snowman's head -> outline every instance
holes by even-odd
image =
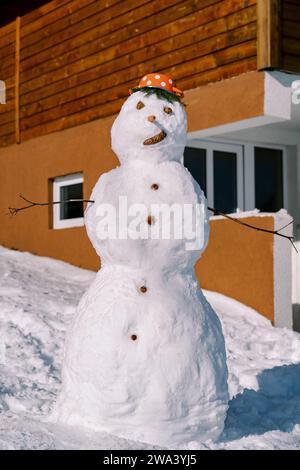
[[[174,99],[169,93],[160,91],[159,93],[154,89],[149,88],[148,90],[144,90],[133,92],[123,105],[119,114],[114,122],[111,132],[112,144],[112,148],[118,157],[121,163],[131,162],[137,159],[155,163],[170,160],[181,161],[186,141],[187,134],[186,125],[186,113],[183,105],[179,99]]]

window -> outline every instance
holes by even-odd
[[[237,205],[237,155],[231,152],[217,151],[213,151],[213,166],[214,178],[213,182],[214,192],[214,206],[220,211],[226,213],[235,212],[238,206]]]
[[[218,210],[225,213],[232,213],[244,209],[243,192],[243,150],[241,145],[221,144],[205,141],[190,141],[184,152],[184,163],[205,193],[208,200],[208,205],[214,207]]]
[[[255,153],[254,157],[255,159],[254,163],[255,167],[255,207],[265,212],[275,212],[279,210],[283,207],[283,161],[282,150],[262,147],[255,147],[254,151]]]
[[[184,165],[187,167],[206,195],[206,149],[200,148],[186,147],[184,153]]]
[[[63,204],[53,204],[53,228],[58,229],[85,225],[84,224],[83,217],[83,202],[70,202]],[[83,176],[79,173],[69,175],[55,178],[53,182],[53,201],[65,201],[71,199],[83,199]]]
[[[279,146],[275,148],[266,145],[260,146],[249,143],[225,143],[200,140],[190,140],[184,152],[184,163],[204,191],[207,197],[208,205],[224,213],[232,213],[242,210],[251,210],[256,208],[263,212],[275,212],[284,207],[285,196],[284,173],[284,148]]]

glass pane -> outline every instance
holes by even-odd
[[[186,147],[184,151],[184,165],[190,172],[194,178],[198,183],[206,196],[206,149],[195,148],[191,147]]]
[[[236,153],[221,151],[213,151],[213,163],[214,193],[214,207],[221,212],[226,213],[231,213],[236,212],[237,206],[237,157]]]
[[[260,210],[266,212],[275,212],[279,210],[283,207],[283,162],[282,151],[278,149],[274,149],[258,147],[255,147],[255,207]]]
[[[83,202],[70,202],[72,203],[60,204],[60,219],[70,219],[83,217]],[[68,185],[60,187],[60,200],[62,201],[70,199],[83,199],[83,183],[76,183],[78,184]]]

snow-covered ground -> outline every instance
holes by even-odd
[[[46,419],[60,388],[60,374],[65,332],[81,296],[94,277],[94,273],[80,269],[59,261],[0,248],[0,449],[153,449],[154,447],[146,443],[128,441],[105,433],[97,433],[89,430],[50,424]],[[223,325],[228,357],[230,394],[231,398],[224,432],[218,443],[198,443],[199,449],[300,449],[300,335],[292,331],[272,327],[268,321],[254,311],[233,300],[212,292],[206,292],[207,297],[220,317]]]

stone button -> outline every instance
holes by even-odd
[[[142,293],[146,293],[147,291],[147,287],[146,286],[142,286],[141,285],[140,290]]]
[[[147,218],[147,221],[148,225],[153,225],[155,220],[153,216],[149,215]]]
[[[151,185],[151,189],[154,190],[158,190],[159,186],[159,185],[155,183]]]
[[[137,341],[137,335],[133,334],[131,336],[131,340],[135,341],[136,339]]]

